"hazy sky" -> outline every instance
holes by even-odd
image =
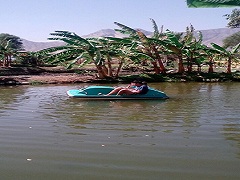
[[[230,14],[234,8],[188,8],[186,4],[186,0],[0,0],[1,4],[0,17],[0,33],[8,33],[32,41],[47,41],[50,33],[56,30],[65,30],[77,33],[80,36],[89,34],[102,29],[114,29],[119,27],[114,24],[114,22],[118,22],[133,28],[139,28],[150,31],[153,31],[152,25],[150,18],[154,19],[159,27],[164,26],[164,30],[169,29],[176,32],[185,31],[186,27],[192,24],[196,30],[200,30],[220,28],[226,27],[228,21],[222,16],[225,14]]]

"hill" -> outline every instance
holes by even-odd
[[[65,44],[62,42],[55,41],[43,42],[35,42],[23,39],[21,39],[25,50],[28,51],[37,51],[51,47],[55,47],[58,46]]]
[[[224,43],[221,41],[227,37],[239,31],[240,31],[240,28],[233,29],[227,28],[221,28],[217,29],[201,30],[200,31],[202,32],[203,36],[203,44],[208,45],[209,47],[210,43],[215,43],[219,45],[221,45]],[[54,41],[44,42],[35,42],[22,39],[23,44],[26,51],[36,51],[51,47],[63,45],[63,42]],[[120,38],[124,37],[124,35],[111,29],[103,29],[96,32],[83,36],[84,38],[91,37],[116,37]],[[149,36],[153,33],[151,32],[140,29],[141,31],[145,33],[145,35]]]
[[[203,38],[203,43],[206,45],[210,45],[210,43],[215,43],[219,45],[223,45],[223,39],[224,39],[229,36],[231,36],[231,35],[240,31],[240,28],[231,29],[229,28],[220,28],[218,29],[203,30],[199,30],[202,32]]]

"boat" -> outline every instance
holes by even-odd
[[[150,87],[149,88],[148,92],[145,94],[124,95],[110,95],[106,96],[106,94],[107,94],[114,89],[114,87],[108,86],[89,86],[84,88],[78,89],[67,90],[67,95],[70,97],[79,98],[83,100],[151,100],[164,99],[168,99],[169,97],[163,92]]]

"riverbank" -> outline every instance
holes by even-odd
[[[90,73],[86,71],[80,71],[76,72],[76,70],[67,70],[63,68],[59,67],[12,67],[10,68],[0,68],[0,85],[25,85],[46,84],[54,84],[75,83],[92,82],[96,80],[97,80],[97,78],[92,71],[91,73]]]
[[[97,76],[97,72],[93,69],[84,69],[80,70],[78,69],[66,70],[65,68],[57,67],[12,67],[10,68],[0,68],[0,85],[25,85],[48,84],[56,84],[79,83],[83,83],[120,82],[129,82],[136,78],[140,78],[148,82],[187,82],[191,81],[202,82],[217,82],[236,81],[240,81],[240,72],[236,72],[231,74],[221,73],[196,73],[198,72],[180,74],[176,73],[160,74],[158,75],[150,73],[133,72],[129,72],[122,73],[120,77],[116,79],[99,79]]]

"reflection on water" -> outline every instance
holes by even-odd
[[[0,92],[0,141],[1,145],[0,149],[1,159],[0,168],[3,172],[0,176],[4,179],[30,179],[239,179],[240,151],[240,142],[239,99],[240,95],[238,83],[154,83],[150,86],[166,92],[171,98],[165,101],[83,101],[66,97],[67,89],[79,88],[88,84],[63,86],[41,86],[1,87]]]

